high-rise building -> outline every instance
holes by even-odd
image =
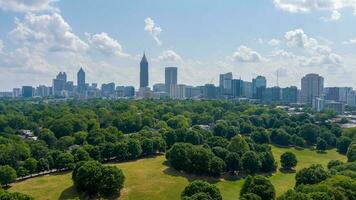
[[[143,88],[148,87],[149,83],[149,77],[148,68],[148,64],[147,57],[146,59],[145,52],[141,60],[140,65],[140,88]]]
[[[169,95],[170,93],[170,89],[172,85],[177,85],[177,67],[166,67],[165,70],[165,85],[166,91]]]
[[[252,98],[252,82],[243,81],[243,96],[247,98]]]
[[[104,97],[111,98],[115,96],[115,83],[111,82],[113,83],[103,84],[101,86],[101,95]]]
[[[67,76],[65,72],[61,72],[55,77],[57,78],[53,79],[53,91],[54,95],[59,96],[63,96],[64,91],[66,90]]]
[[[20,97],[21,93],[21,89],[19,88],[13,88],[13,98],[15,98]]]
[[[233,79],[231,82],[231,87],[232,95],[234,98],[238,97],[242,97],[243,95],[243,80],[239,79]]]
[[[125,86],[124,91],[124,97],[134,97],[135,95],[135,88],[132,86]]]
[[[31,86],[22,86],[22,97],[27,98],[32,98],[34,95],[34,88]]]
[[[220,73],[219,80],[219,86],[220,94],[224,96],[233,94],[232,93],[232,83],[233,75],[230,71],[229,73],[221,74]]]
[[[320,76],[317,74],[308,74],[302,78],[301,83],[301,99],[302,103],[305,103],[311,105],[313,104],[313,99],[318,98],[322,98],[323,96],[324,82],[324,78]]]
[[[264,95],[265,90],[267,86],[267,82],[265,77],[263,76],[258,76],[252,80],[252,95],[254,99],[258,99],[262,100],[262,99]]]
[[[290,86],[292,87],[287,87],[282,89],[282,102],[288,104],[293,103],[297,103],[298,99],[298,88],[295,86]]]
[[[217,89],[214,84],[205,84],[203,88],[203,97],[209,99],[215,99],[217,96]]]
[[[85,73],[83,69],[81,67],[80,69],[77,73],[77,88],[79,93],[84,93],[86,89]]]
[[[174,84],[170,86],[170,98],[175,99],[184,99],[186,98],[185,93],[186,86],[182,84]]]
[[[160,92],[166,92],[166,84],[162,83],[157,83],[153,85],[153,92],[157,92],[155,93]]]
[[[352,92],[351,90],[348,94],[347,103],[347,105],[352,106],[356,106],[356,92],[354,89]]]
[[[347,99],[348,93],[352,91],[352,88],[350,87],[327,87],[324,89],[325,99],[327,100],[331,100],[333,101],[346,103],[347,101]]]
[[[271,88],[272,90],[272,102],[280,102],[282,99],[282,91],[280,87],[276,86]]]
[[[46,97],[50,96],[51,92],[50,89],[51,88],[44,85],[41,85],[37,87],[36,90],[36,96],[45,97]]]
[[[202,96],[202,92],[200,87],[186,86],[185,91],[185,97],[189,99],[196,99],[201,97]]]

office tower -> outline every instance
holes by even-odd
[[[231,82],[231,87],[232,95],[234,98],[238,97],[242,97],[243,93],[243,81],[240,79],[233,79]]]
[[[36,95],[42,97],[46,97],[50,96],[51,92],[50,89],[52,88],[42,85],[41,85],[37,87],[36,90]]]
[[[185,96],[185,92],[186,86],[182,84],[172,84],[170,87],[170,98],[175,99],[183,99],[187,98]]]
[[[177,85],[177,68],[175,67],[166,67],[165,70],[165,83],[166,91],[169,95],[170,93],[170,89],[171,85]]]
[[[313,109],[318,112],[320,112],[324,110],[325,102],[325,100],[324,99],[319,97],[316,97],[312,99],[312,104],[311,104]]]
[[[325,101],[324,109],[328,109],[333,111],[339,114],[343,114],[345,110],[345,104],[341,102],[329,101]]]
[[[272,87],[271,90],[272,94],[272,98],[271,101],[274,102],[280,102],[282,98],[282,91],[280,87],[276,86],[274,87]]]
[[[81,67],[80,69],[77,73],[77,88],[79,93],[81,93],[85,92],[86,89],[85,74],[84,70]]]
[[[155,93],[160,92],[166,92],[166,84],[162,83],[156,83],[158,84],[154,84],[153,87],[153,92],[157,92]]]
[[[141,60],[140,65],[140,88],[143,88],[148,87],[149,83],[149,79],[148,66],[148,62],[146,58],[145,53],[144,54]]]
[[[220,74],[219,79],[219,86],[220,94],[224,96],[225,95],[231,95],[232,93],[232,82],[233,76],[231,72],[223,74]]]
[[[135,95],[135,88],[132,86],[125,86],[124,91],[124,97],[134,97]]]
[[[111,82],[113,83],[103,84],[101,86],[101,95],[104,97],[114,97],[115,95],[115,83]]]
[[[115,93],[116,91],[116,97],[124,97],[124,88],[126,87],[122,86],[117,86],[116,89]]]
[[[350,87],[326,87],[324,90],[325,99],[327,100],[331,100],[333,101],[346,103],[347,101],[347,99],[348,93],[352,91],[352,88]]]
[[[9,98],[13,97],[13,92],[9,91],[11,92],[0,92],[0,98]]]
[[[267,86],[267,82],[265,77],[263,76],[258,76],[252,80],[252,94],[254,99],[258,99],[262,100],[263,96],[264,96],[264,92]]]
[[[201,97],[202,95],[201,89],[200,87],[186,86],[185,91],[185,97],[189,99],[196,99]]]
[[[282,102],[285,103],[289,104],[292,103],[297,103],[298,99],[298,88],[295,86],[290,86],[292,87],[283,88],[282,91]]]
[[[252,98],[252,82],[243,81],[243,96],[247,98]]]
[[[203,87],[203,94],[204,98],[211,99],[215,99],[217,96],[217,89],[214,84],[205,84]]]
[[[63,94],[66,88],[67,78],[67,76],[65,72],[61,72],[55,77],[57,78],[53,79],[53,91],[54,95],[59,96],[63,96]]]
[[[34,96],[34,91],[32,90],[34,90],[32,86],[23,86],[22,89],[22,97],[26,98],[30,98]]]
[[[352,92],[351,90],[348,94],[347,101],[347,105],[352,106],[356,106],[356,92],[354,89]]]
[[[15,98],[20,97],[21,93],[21,89],[19,88],[13,88],[13,98]]]
[[[324,82],[324,78],[320,76],[317,74],[308,74],[302,78],[301,83],[301,99],[302,103],[307,103],[305,104],[312,105],[313,103],[313,99],[318,98],[322,98],[323,96]]]

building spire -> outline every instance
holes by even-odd
[[[148,63],[145,53],[145,51],[144,51],[142,59],[141,58],[141,63]]]

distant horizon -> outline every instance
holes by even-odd
[[[149,63],[149,86],[158,83],[164,83],[164,67],[178,67],[178,83],[195,86],[211,83],[219,85],[219,74],[232,72],[234,77],[249,81],[258,75],[266,76],[268,88],[277,85],[277,70],[279,74],[279,87],[296,86],[301,87],[300,78],[309,73],[317,73],[325,78],[325,87],[356,87],[356,29],[354,25],[356,20],[356,2],[352,1],[316,0],[313,5],[305,1],[272,0],[264,1],[253,0],[249,1],[236,1],[198,0],[193,2],[186,0],[176,2],[140,0],[105,1],[93,0],[89,2],[84,0],[36,0],[29,2],[0,0],[0,87],[0,91],[8,91],[26,85],[35,87],[39,85],[52,86],[52,80],[61,71],[67,72],[68,79],[76,83],[76,74],[81,66],[86,71],[87,83],[95,83],[99,86],[104,83],[113,82],[117,85],[129,85],[139,88],[139,63],[144,51]]]

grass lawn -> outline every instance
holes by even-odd
[[[200,179],[200,177],[180,173],[164,165],[165,160],[164,156],[159,156],[154,158],[149,158],[125,163],[115,164],[123,170],[126,177],[125,186],[121,193],[120,199],[129,200],[179,200],[181,192],[188,183],[188,182],[196,179]],[[71,173],[57,174],[34,178],[14,184],[9,191],[16,191],[31,195],[39,200],[52,200],[73,198],[78,196],[73,188],[71,178]],[[339,154],[335,150],[331,150],[324,154],[319,154],[313,151],[307,149],[303,150],[297,150],[293,148],[283,148],[273,147],[273,152],[276,160],[278,161],[281,154],[287,151],[291,151],[297,155],[298,163],[297,170],[308,166],[315,163],[326,166],[329,160],[334,159],[345,161],[345,157]],[[217,185],[221,191],[224,200],[237,200],[240,189],[244,180],[206,179],[208,181]],[[269,178],[276,188],[277,194],[278,195],[293,187],[295,183],[294,179],[295,173],[282,173],[278,171]]]

